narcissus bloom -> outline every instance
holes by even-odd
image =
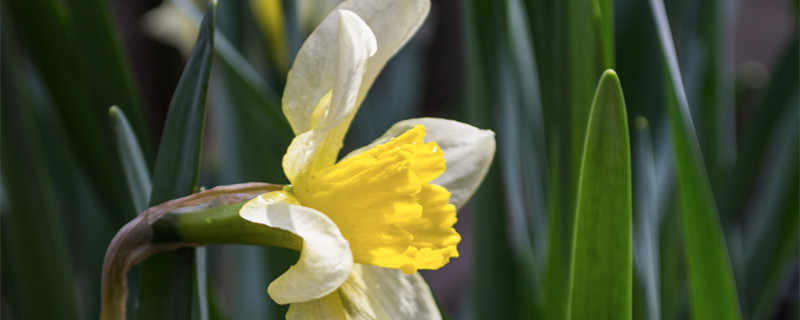
[[[411,38],[426,17],[431,3],[427,0],[379,1],[372,0],[354,0],[343,3],[320,24],[302,46],[289,73],[283,99],[283,110],[296,135],[283,158],[283,168],[291,184],[282,190],[263,194],[246,203],[238,213],[246,220],[291,232],[304,239],[299,261],[269,286],[269,294],[279,304],[291,303],[287,318],[335,319],[362,318],[435,319],[439,314],[428,287],[416,270],[440,268],[459,255],[456,246],[461,239],[453,227],[457,210],[467,201],[484,177],[494,155],[495,145],[493,132],[450,120],[428,118],[400,121],[374,142],[337,160],[343,139],[356,112],[372,83],[389,58]]]

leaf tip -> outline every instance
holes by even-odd
[[[606,85],[615,84],[620,87],[619,82],[620,84],[619,78],[615,70],[611,69],[606,69],[603,73],[601,78],[600,83],[601,86]]]
[[[636,129],[640,131],[649,129],[649,123],[647,119],[645,117],[641,116],[637,116],[634,120],[634,125]]]

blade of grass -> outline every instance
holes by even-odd
[[[547,227],[548,223],[547,202],[548,169],[541,95],[532,38],[529,32],[530,26],[524,5],[520,0],[507,0],[506,7],[506,31],[510,48],[512,67],[515,77],[511,85],[519,100],[517,107],[519,116],[514,120],[520,122],[520,126],[516,131],[520,139],[519,147],[513,149],[518,151],[523,164],[519,169],[522,173],[522,189],[525,193],[522,198],[525,202],[527,228],[532,231],[528,238],[533,244],[534,256],[539,262],[544,257],[546,252]],[[536,266],[537,270],[541,269],[540,265]]]
[[[275,133],[281,139],[288,141],[292,139],[292,131],[284,117],[281,108],[279,95],[276,90],[267,83],[225,37],[220,32],[216,32],[215,47],[215,52],[224,66],[235,76],[233,79],[239,81],[243,88],[248,89],[252,95],[260,100],[260,109],[259,114],[252,114],[263,121],[268,119],[271,126],[276,128]],[[186,0],[170,0],[197,23],[200,23],[200,12],[194,5]],[[251,110],[255,108],[246,108],[246,110]]]
[[[741,138],[735,165],[732,172],[729,176],[735,178],[736,182],[726,184],[724,191],[726,201],[721,202],[721,213],[734,216],[741,213],[748,195],[752,190],[761,167],[765,164],[766,148],[770,145],[765,143],[773,132],[767,128],[776,128],[778,122],[786,115],[787,109],[798,106],[790,100],[797,94],[797,89],[800,84],[800,76],[797,71],[800,67],[800,62],[797,58],[800,54],[800,37],[796,32],[787,46],[780,61],[775,68],[776,72],[770,81],[769,87],[757,107],[748,115],[741,131]]]
[[[714,0],[697,2],[698,20],[698,35],[700,39],[700,45],[706,53],[702,58],[701,67],[698,84],[699,90],[698,104],[703,107],[697,109],[700,122],[700,144],[705,156],[705,164],[709,171],[709,177],[714,187],[723,184],[727,184],[722,174],[729,170],[736,154],[733,82],[733,72],[732,68],[733,56],[733,3],[729,1]],[[724,222],[729,215],[725,212],[720,211]]]
[[[568,108],[570,92],[569,78],[568,51],[569,41],[565,41],[568,20],[566,12],[566,1],[538,1],[526,0],[526,7],[534,46],[535,58],[539,72],[539,91],[541,95],[543,128],[546,146],[547,185],[548,189],[547,208],[548,222],[536,221],[537,226],[547,227],[547,242],[546,269],[543,274],[543,293],[542,314],[545,319],[565,319],[567,310],[567,290],[569,278],[568,272],[570,255],[571,230],[567,227],[573,213],[569,210],[573,201],[570,179],[571,160],[569,113],[563,111]]]
[[[529,295],[521,294],[516,297],[521,300],[516,306],[535,309],[540,304],[539,289],[538,269],[529,226],[528,206],[525,201],[523,174],[524,166],[520,152],[525,142],[520,135],[522,131],[519,124],[521,116],[517,107],[520,103],[515,97],[508,64],[501,61],[501,68],[496,76],[500,78],[497,82],[500,108],[497,117],[498,121],[496,125],[498,129],[497,138],[499,145],[498,149],[504,188],[504,197],[508,207],[510,222],[508,227],[511,238],[512,248],[521,270],[521,277],[526,281],[519,287],[524,290],[531,290]],[[524,318],[532,318],[534,310],[520,310],[519,317]]]
[[[152,186],[149,170],[144,155],[140,146],[124,112],[116,106],[112,106],[109,110],[109,115],[115,135],[117,143],[117,148],[133,203],[137,213],[142,212],[147,209]]]
[[[570,176],[570,205],[567,212],[573,213],[575,195],[578,185],[578,176],[580,168],[587,125],[596,83],[595,79],[599,78],[604,69],[613,68],[613,28],[610,9],[612,3],[607,0],[596,0],[590,1],[574,0],[566,2],[569,55],[568,66],[569,87],[570,141],[569,145],[571,157]],[[610,10],[605,13],[601,10]]]
[[[171,199],[187,195],[196,191],[206,107],[205,101],[213,56],[214,40],[214,14],[216,2],[211,2],[203,20],[196,43],[183,72],[171,102],[154,169],[152,192],[150,198],[150,205],[155,205]],[[143,262],[137,319],[191,319],[192,309],[192,284],[194,249],[182,249],[178,251],[158,254]]]
[[[115,136],[117,149],[133,204],[136,213],[140,213],[147,209],[152,187],[151,176],[144,155],[137,139],[123,111],[114,105],[109,110],[109,116]],[[130,272],[128,276],[132,284],[129,287],[129,296],[138,296],[139,268],[135,268]],[[135,305],[129,301],[127,308],[127,318],[135,318]]]
[[[473,227],[474,249],[474,274],[471,309],[476,318],[503,318],[510,319],[519,318],[516,306],[518,289],[517,268],[514,254],[511,249],[509,230],[506,219],[498,218],[498,213],[505,213],[506,207],[505,199],[502,193],[503,184],[500,178],[500,167],[497,160],[473,199],[474,209]],[[483,79],[489,78],[496,79],[497,74],[492,72],[499,57],[499,53],[493,50],[494,39],[500,34],[502,23],[493,18],[502,17],[501,3],[497,3],[473,0],[463,4],[462,11],[465,44],[467,49],[465,59],[467,78],[465,83],[464,112],[467,122],[483,128],[494,127],[495,114],[491,108],[487,108],[500,86],[496,83],[492,85]],[[503,152],[504,145],[499,145],[498,154]],[[478,25],[485,26],[478,29]]]
[[[707,176],[680,74],[677,60],[663,2],[659,0],[650,0],[650,5],[660,41],[666,74],[667,100],[678,171],[679,188],[681,197],[685,247],[688,265],[691,297],[692,314],[695,319],[721,318],[726,319],[739,319],[741,315],[731,265],[710,184]]]
[[[596,29],[599,30],[599,51],[601,54],[601,66],[605,68],[615,68],[615,46],[613,9],[613,1],[609,0],[593,0],[592,7],[593,5],[593,16]]]
[[[675,204],[667,209],[662,223],[658,246],[660,265],[659,264],[660,299],[659,303],[661,307],[660,314],[660,319],[679,319],[685,315],[685,272],[684,268],[685,262],[683,251],[682,233],[680,221],[679,205]],[[670,199],[677,201],[677,194]]]
[[[568,87],[567,92],[569,123],[569,139],[565,146],[569,148],[570,164],[567,168],[570,176],[564,185],[568,188],[569,205],[565,208],[570,217],[567,221],[567,225],[572,226],[574,221],[573,217],[578,184],[578,177],[581,164],[582,152],[590,110],[597,79],[600,77],[601,68],[598,61],[601,56],[597,46],[598,42],[592,22],[592,6],[595,2],[573,0],[566,2],[568,54],[567,67]]]
[[[26,54],[30,57],[42,79],[45,90],[53,101],[56,117],[60,119],[65,128],[67,139],[80,162],[82,168],[88,174],[93,187],[104,192],[104,196],[100,199],[110,212],[116,214],[120,223],[126,221],[132,209],[126,188],[115,179],[121,172],[117,164],[110,137],[106,134],[110,128],[104,118],[105,108],[112,103],[96,104],[94,93],[103,88],[92,88],[88,79],[89,75],[84,67],[77,42],[77,29],[68,4],[60,1],[38,0],[15,0],[7,2],[11,19],[20,35]],[[113,82],[118,79],[103,79],[109,82]]]
[[[9,314],[36,319],[80,319],[74,270],[71,266],[64,221],[58,214],[58,187],[46,160],[51,154],[47,149],[33,111],[39,107],[34,100],[36,91],[32,90],[27,72],[31,66],[23,58],[5,13],[6,3],[2,3],[3,23],[0,51],[2,67],[2,89],[0,115],[0,135],[4,137],[0,151],[2,197],[0,207],[2,219],[2,237],[3,271],[3,315]],[[43,301],[48,303],[43,308]]]
[[[105,106],[116,105],[128,114],[131,127],[140,141],[146,159],[152,159],[151,144],[147,130],[139,92],[134,83],[132,73],[128,65],[124,54],[120,47],[118,33],[115,29],[109,13],[108,2],[93,0],[76,0],[67,2],[70,15],[70,21],[74,26],[77,53],[81,67],[85,72],[85,80],[89,87],[93,105],[94,112],[100,116]]]
[[[576,210],[569,306],[569,314],[571,319],[630,319],[632,315],[632,217],[630,143],[624,99],[618,77],[611,69],[603,74],[598,85],[587,127],[579,184]]]
[[[656,188],[656,178],[654,157],[649,124],[645,118],[637,117],[634,121],[635,132],[634,136],[634,168],[635,222],[636,226],[635,231],[634,253],[636,270],[645,294],[643,300],[646,307],[646,318],[655,320],[660,318],[660,311],[659,256],[658,237],[659,239],[658,195]],[[641,297],[634,296],[634,301]]]
[[[747,273],[747,301],[749,305],[750,316],[756,319],[768,318],[775,310],[777,304],[780,300],[780,295],[790,281],[791,273],[786,273],[794,268],[798,260],[798,233],[800,226],[797,222],[798,186],[798,129],[798,112],[796,108],[785,116],[769,141],[773,142],[766,156],[772,163],[764,175],[762,186],[756,195],[752,211],[746,215],[754,218],[747,221],[745,232],[745,269]],[[799,102],[796,96],[792,103],[795,107]]]

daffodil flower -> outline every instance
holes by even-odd
[[[337,161],[344,137],[357,110],[379,72],[390,58],[411,38],[427,16],[431,4],[427,0],[378,1],[374,0],[355,0],[342,3],[324,19],[302,46],[289,73],[283,97],[283,110],[296,135],[283,158],[283,168],[291,184],[281,190],[263,194],[247,202],[238,213],[248,221],[292,232],[304,240],[298,262],[269,285],[268,292],[278,304],[291,304],[286,318],[337,319],[360,318],[385,319],[436,319],[439,315],[428,286],[416,270],[440,268],[459,255],[456,246],[461,239],[453,227],[457,209],[464,205],[486,174],[495,150],[494,134],[456,121],[429,118],[402,120],[371,144],[355,151]]]

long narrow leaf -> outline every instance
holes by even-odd
[[[274,133],[280,136],[281,139],[287,140],[291,140],[292,132],[280,109],[280,99],[277,91],[268,84],[236,49],[226,37],[217,31],[215,43],[215,51],[223,65],[234,77],[230,80],[235,80],[253,96],[259,101],[262,112],[255,114],[253,108],[244,108],[254,118],[269,122],[275,128]],[[194,5],[187,0],[170,0],[197,23],[200,24],[200,13]]]
[[[775,310],[787,283],[791,282],[790,278],[796,273],[795,268],[798,260],[798,234],[800,227],[797,222],[798,218],[798,172],[800,168],[798,164],[798,108],[787,113],[770,140],[775,142],[768,153],[772,165],[766,169],[765,180],[756,197],[756,204],[748,215],[760,217],[747,225],[744,231],[744,258],[747,277],[747,297],[749,315],[755,319],[768,318]],[[796,95],[792,103],[795,107],[798,103]]]
[[[105,1],[89,0],[75,0],[66,2],[71,17],[70,21],[74,28],[76,35],[74,44],[77,50],[79,61],[86,75],[85,80],[88,85],[93,104],[92,108],[99,120],[103,110],[107,106],[113,104],[117,105],[128,114],[131,127],[139,138],[142,149],[147,159],[152,159],[152,151],[145,124],[145,119],[138,90],[134,85],[133,76],[120,47],[119,39],[108,7],[110,3]]]
[[[0,145],[0,190],[0,206],[2,245],[3,270],[2,275],[4,300],[9,303],[3,306],[3,315],[9,314],[32,319],[80,319],[73,267],[70,263],[69,248],[63,220],[58,209],[58,188],[45,156],[62,155],[62,153],[50,153],[43,142],[47,141],[33,113],[40,105],[35,105],[33,97],[36,91],[32,89],[23,69],[31,67],[21,59],[21,53],[4,12],[3,19],[1,55],[2,67],[2,89],[0,115],[0,135],[5,137]]]
[[[616,73],[610,70],[604,73],[598,85],[588,124],[583,155],[576,210],[570,298],[570,318],[575,319],[630,319],[632,314],[632,216],[630,147],[626,111],[621,87]]]
[[[547,209],[547,198],[548,172],[546,147],[540,84],[528,18],[525,14],[524,4],[519,0],[507,0],[506,7],[506,21],[510,56],[514,72],[508,72],[515,76],[510,86],[518,97],[519,102],[514,105],[518,114],[517,118],[513,120],[522,123],[514,132],[520,139],[518,145],[514,150],[523,164],[518,170],[521,171],[522,187],[524,194],[520,200],[524,200],[526,208],[526,227],[533,234],[528,236],[529,241],[533,242],[534,255],[538,261],[542,261],[546,251],[547,227],[548,222]]]
[[[726,201],[721,203],[721,213],[731,215],[740,212],[747,198],[747,194],[751,192],[759,173],[759,168],[764,165],[766,149],[770,145],[765,142],[773,132],[770,128],[778,128],[777,123],[786,116],[787,110],[798,105],[791,100],[796,97],[800,80],[800,76],[797,71],[800,66],[800,62],[797,58],[800,53],[800,34],[796,33],[792,36],[793,40],[785,47],[780,61],[775,68],[775,73],[771,80],[770,84],[758,106],[748,117],[741,131],[741,141],[733,171],[729,176],[737,180],[733,183],[729,183],[724,186],[724,197]]]
[[[195,46],[186,65],[171,102],[154,169],[153,189],[150,198],[150,204],[155,205],[171,199],[190,194],[196,190],[198,175],[206,108],[205,103],[213,55],[214,33],[214,11],[216,3],[212,2],[203,20]],[[192,284],[194,249],[182,249],[175,252],[163,253],[152,257],[143,263],[139,302],[139,309],[137,315],[138,319],[190,319],[192,312]]]
[[[507,211],[498,163],[496,160],[480,189],[476,193],[473,200],[475,211],[473,224],[474,252],[474,271],[476,275],[473,281],[473,303],[470,307],[477,319],[490,318],[519,318],[516,307],[517,290],[520,285],[516,276],[515,257],[511,248],[509,231],[505,220],[496,214]],[[493,96],[496,87],[487,86],[482,79],[489,78],[501,80],[493,71],[500,53],[487,47],[487,43],[498,37],[503,27],[502,22],[492,18],[503,16],[498,7],[484,1],[469,1],[463,5],[464,29],[464,39],[467,49],[466,62],[467,74],[464,111],[468,122],[480,127],[489,127],[494,125],[495,114],[491,108],[486,108]],[[499,145],[498,154],[502,153],[504,146]],[[476,28],[479,24],[485,28]]]
[[[649,124],[645,118],[639,116],[633,121],[636,129],[634,136],[634,161],[635,229],[635,237],[634,248],[636,272],[644,290],[645,295],[643,298],[646,309],[647,318],[655,320],[660,318],[659,250],[658,241],[659,236],[658,196],[656,189],[656,178],[654,157]]]
[[[137,139],[123,111],[114,105],[109,110],[109,116],[115,133],[117,144],[117,148],[134,205],[137,213],[142,212],[147,208],[152,187],[150,175],[144,155]]]
[[[677,166],[683,215],[683,232],[689,272],[692,314],[695,319],[719,318],[724,319],[740,319],[740,313],[736,289],[731,265],[711,188],[703,162],[697,136],[692,122],[687,99],[680,74],[676,55],[663,3],[659,0],[649,0],[660,41],[667,79],[666,83],[668,106]]]
[[[54,116],[60,119],[66,133],[67,141],[75,151],[75,155],[81,166],[89,176],[89,181],[96,190],[102,190],[104,194],[100,199],[110,212],[117,215],[120,223],[128,219],[131,209],[126,188],[115,179],[120,173],[112,146],[112,139],[105,133],[110,132],[108,123],[104,118],[107,106],[114,102],[97,103],[96,97],[104,88],[93,88],[87,79],[92,76],[103,77],[98,75],[90,75],[84,65],[77,40],[77,28],[67,3],[59,1],[31,0],[14,0],[7,3],[11,18],[21,38],[21,42],[42,80],[45,92],[53,102]],[[117,79],[104,78],[108,83],[117,82]],[[118,99],[126,100],[128,95],[124,94]]]

